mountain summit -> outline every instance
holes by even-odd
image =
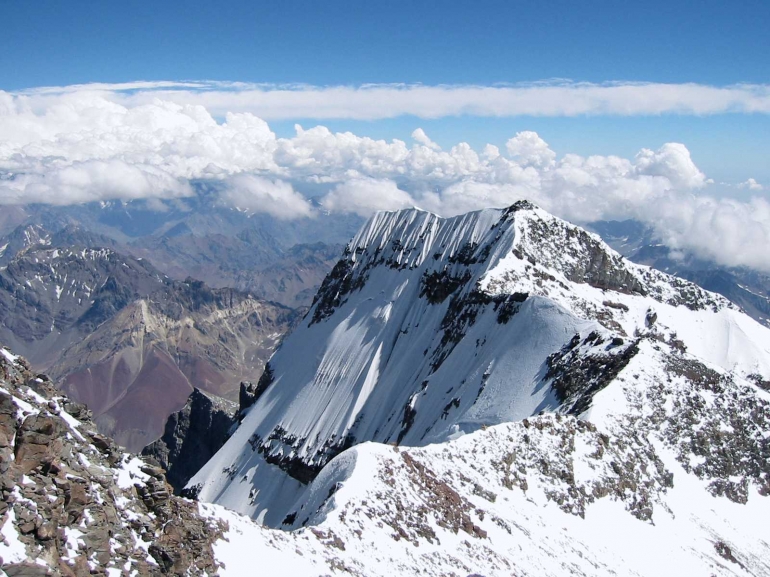
[[[293,501],[335,455],[364,440],[418,446],[447,441],[490,425],[521,420],[547,410],[590,417],[594,396],[614,382],[634,359],[646,365],[653,362],[649,355],[692,359],[744,379],[753,374],[762,381],[770,375],[770,340],[766,330],[725,299],[675,277],[627,261],[595,236],[524,201],[503,210],[485,210],[447,219],[416,209],[375,214],[348,245],[343,256],[323,283],[306,318],[272,358],[258,388],[259,397],[233,438],[191,482],[202,499],[220,502],[279,526],[286,513],[276,502]],[[229,482],[231,470],[248,471],[247,482]],[[666,380],[674,369],[668,368],[655,378]]]

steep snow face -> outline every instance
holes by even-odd
[[[707,362],[717,368],[766,381],[770,375],[770,333],[723,298],[674,277],[627,262],[594,236],[523,201],[505,210],[485,210],[447,219],[419,210],[377,214],[361,229],[323,284],[306,319],[273,356],[260,386],[261,395],[229,442],[191,481],[188,489],[202,500],[220,503],[275,527],[283,524],[295,501],[307,498],[307,486],[333,457],[357,443],[368,441],[419,446],[451,440],[489,425],[520,420],[545,410],[586,414],[596,393],[608,387],[632,359],[648,354],[639,342],[645,338]]]
[[[225,539],[213,545],[218,559],[224,563],[223,575],[246,573],[255,556],[267,566],[295,576],[340,572],[353,575],[535,575],[648,576],[694,574],[729,576],[770,574],[770,551],[764,534],[770,507],[770,473],[767,438],[770,427],[770,394],[752,382],[699,359],[649,334],[637,341],[637,353],[614,375],[612,384],[594,395],[590,421],[557,413],[489,427],[457,439],[416,449],[369,443],[358,444],[329,462],[285,516],[284,533],[262,527],[213,505],[200,505],[203,516],[228,522]],[[562,352],[582,360],[598,354],[598,338],[591,336]],[[551,361],[553,373],[559,373],[560,357]]]

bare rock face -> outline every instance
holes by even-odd
[[[215,575],[218,571],[211,544],[219,537],[224,526],[202,519],[195,504],[174,497],[161,467],[124,452],[110,439],[98,433],[87,409],[63,396],[46,377],[33,373],[25,360],[0,349],[0,551],[2,574],[9,576],[77,576],[118,574],[147,576],[164,575]]]
[[[219,449],[225,443],[236,420],[237,405],[233,402],[210,395],[196,388],[192,392],[183,408],[168,418],[163,436],[145,448],[141,454],[154,458],[167,472],[167,479],[177,495],[189,480]]]
[[[138,451],[161,435],[168,415],[181,409],[194,387],[218,396],[236,399],[241,380],[258,380],[269,357],[283,335],[298,321],[303,312],[254,298],[250,294],[232,289],[212,289],[196,279],[173,281],[144,260],[124,255],[107,248],[54,247],[38,243],[17,254],[0,273],[0,339],[28,358],[36,369],[48,371],[70,397],[89,406],[100,430],[131,451]]]
[[[17,465],[25,475],[41,466],[50,467],[63,448],[63,443],[60,437],[64,431],[62,425],[61,419],[55,417],[37,414],[26,417],[17,431],[14,454]]]

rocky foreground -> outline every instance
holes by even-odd
[[[215,575],[218,571],[211,544],[221,535],[222,529],[217,522],[201,518],[195,503],[173,497],[162,469],[125,452],[110,439],[99,434],[87,408],[64,397],[45,376],[32,373],[26,360],[0,349],[0,494],[2,575],[13,576],[162,575]]]

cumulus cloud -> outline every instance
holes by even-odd
[[[433,150],[440,150],[441,147],[430,139],[427,135],[422,128],[418,128],[413,131],[411,136],[416,142]]]
[[[112,102],[101,94],[89,92],[66,93],[55,99],[50,107],[40,111],[33,110],[23,98],[9,98],[0,93],[0,173],[5,175],[0,182],[0,205],[36,202],[65,204],[116,198],[126,199],[151,197],[173,198],[192,194],[189,180],[206,178],[221,179],[243,172],[274,173],[276,168],[273,158],[276,141],[266,122],[248,113],[228,113],[223,122],[217,122],[206,109],[198,105],[184,105],[162,100],[129,108]]]
[[[294,190],[290,183],[280,180],[272,180],[267,178],[245,174],[240,174],[227,179],[221,198],[227,203],[241,210],[252,212],[266,213],[280,219],[291,219],[299,217],[308,217],[312,215],[311,206],[306,198]]]
[[[657,152],[645,148],[637,155],[636,164],[641,174],[666,177],[674,187],[697,188],[703,186],[706,182],[706,177],[695,165],[688,150],[682,143],[666,143]]]
[[[516,160],[523,166],[548,167],[553,165],[556,155],[549,147],[547,143],[536,133],[531,131],[525,131],[519,133],[514,137],[507,141],[506,148],[510,157]]]
[[[355,178],[339,184],[331,191],[322,198],[321,203],[325,209],[332,211],[356,213],[362,216],[369,216],[378,210],[396,210],[416,206],[413,197],[407,192],[402,190],[392,181],[387,180],[365,179]]]
[[[763,198],[741,201],[709,197],[710,179],[697,167],[684,144],[668,143],[655,150],[645,148],[633,157],[557,155],[539,134],[526,131],[513,135],[502,149],[490,144],[477,151],[465,142],[443,150],[420,128],[413,130],[411,143],[374,139],[349,132],[336,133],[321,125],[306,129],[297,124],[294,137],[278,139],[264,119],[254,115],[250,92],[270,93],[270,99],[281,92],[277,88],[234,85],[142,83],[128,90],[112,85],[41,89],[23,94],[0,93],[0,204],[49,203],[65,204],[117,198],[182,198],[194,193],[191,180],[213,181],[224,203],[252,212],[264,212],[282,219],[312,217],[314,209],[299,190],[310,183],[326,191],[319,199],[323,209],[367,216],[375,211],[418,206],[448,216],[488,206],[504,206],[528,198],[557,215],[582,224],[601,219],[636,218],[653,226],[661,239],[678,251],[686,251],[727,264],[743,264],[770,271],[770,256],[765,249],[770,239],[770,208]],[[393,105],[387,98],[398,96],[404,107],[426,91],[434,97],[438,113],[489,113],[488,104],[495,101],[499,114],[507,113],[507,97],[535,89],[542,98],[565,90],[579,101],[583,93],[622,94],[633,102],[623,110],[640,110],[650,102],[633,103],[639,94],[648,95],[651,85],[545,85],[493,88],[487,104],[453,109],[457,94],[477,88],[383,87],[338,90],[340,110],[384,93],[383,107]],[[717,90],[724,110],[761,109],[765,88],[737,87]],[[712,91],[678,87],[664,90],[672,111],[682,93],[690,94],[701,113],[718,110],[702,99]],[[331,89],[285,89],[290,99],[283,104],[296,115],[308,94],[327,99]],[[763,187],[752,178],[738,186],[757,193]],[[200,97],[228,97],[209,107]],[[220,113],[217,106],[233,106]]]
[[[753,191],[760,191],[764,190],[764,186],[758,182],[753,178],[749,178],[744,182],[739,184],[738,187],[743,189],[747,189]]]
[[[770,203],[761,198],[754,198],[747,202],[740,202],[733,199],[718,199],[707,197],[690,196],[681,197],[670,196],[651,208],[647,215],[661,240],[668,245],[726,265],[742,265],[766,271],[770,270],[767,248],[770,244]]]
[[[102,200],[106,198],[119,198],[127,200],[160,196],[166,198],[189,196],[193,192],[188,182],[177,178],[153,166],[141,165],[130,165],[124,162],[111,160],[90,160],[68,164],[55,162],[38,172],[14,174],[0,180],[0,204],[46,203],[63,205]]]

